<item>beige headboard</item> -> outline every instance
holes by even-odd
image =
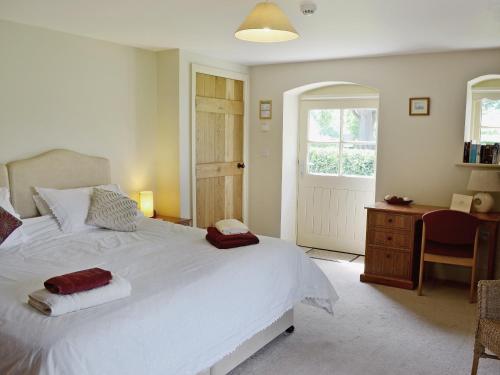
[[[8,177],[6,165],[0,164],[0,187],[7,187],[9,186],[8,181]]]
[[[59,189],[92,186],[110,183],[110,164],[108,159],[86,155],[63,149],[55,149],[28,159],[14,161],[7,164],[8,177],[12,204],[22,218],[26,218],[38,216],[38,212],[32,198],[35,186]],[[0,170],[0,185],[2,179]]]

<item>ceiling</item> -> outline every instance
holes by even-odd
[[[298,40],[284,43],[262,45],[236,40],[233,33],[258,0],[0,0],[0,18],[17,22],[115,42],[128,45],[154,49],[179,48],[209,56],[249,65],[296,61],[453,50],[500,47],[500,0],[314,0],[318,7],[316,14],[304,17],[298,8],[302,0],[273,0],[282,7],[301,36]]]

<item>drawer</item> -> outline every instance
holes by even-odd
[[[398,229],[411,231],[413,220],[412,216],[408,215],[387,213],[386,212],[374,211],[370,210],[368,213],[368,226],[377,226]]]
[[[368,229],[367,238],[367,243],[370,245],[378,245],[386,247],[392,247],[405,249],[410,251],[412,242],[411,236],[411,232],[403,232],[393,231],[376,227],[372,227]]]
[[[411,253],[377,246],[367,246],[365,257],[365,273],[375,275],[393,278],[396,278],[408,280],[412,280],[411,263]]]

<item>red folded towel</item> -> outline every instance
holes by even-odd
[[[110,271],[105,270],[98,268],[93,268],[91,269],[83,270],[54,277],[47,280],[44,283],[45,288],[52,293],[59,294],[70,294],[84,291],[107,285],[111,281],[112,275]]]
[[[207,233],[206,238],[211,244],[220,249],[226,249],[244,246],[255,244],[259,244],[259,239],[255,235],[250,232],[242,234],[225,235],[221,233],[214,227],[207,227]]]

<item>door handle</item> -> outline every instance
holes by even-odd
[[[245,164],[243,163],[237,163],[237,168],[242,169],[244,169],[245,168]]]

